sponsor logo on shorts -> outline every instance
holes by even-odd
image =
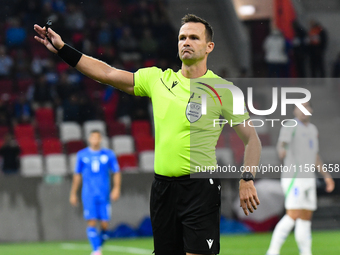
[[[207,241],[209,248],[210,250],[212,246],[214,241],[213,239],[209,239],[205,240]]]

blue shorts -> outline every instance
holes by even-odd
[[[107,200],[99,199],[95,197],[89,198],[83,199],[83,211],[84,219],[87,220],[94,220],[109,221],[111,217],[111,205],[109,200]]]

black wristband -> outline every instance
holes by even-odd
[[[58,51],[57,55],[62,59],[68,64],[73,67],[75,67],[79,61],[83,54],[77,50],[65,43],[63,47]]]

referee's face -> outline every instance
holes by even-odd
[[[214,46],[214,42],[207,42],[206,37],[205,29],[205,25],[201,23],[189,22],[186,23],[180,28],[178,40],[178,46],[179,56],[181,60],[184,64],[193,64],[198,61],[205,59],[209,53],[213,50]]]
[[[94,133],[91,133],[88,139],[90,147],[93,149],[97,149],[100,148],[101,140],[101,134],[97,132],[92,132]]]

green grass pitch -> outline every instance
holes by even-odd
[[[42,254],[51,255],[89,255],[91,252],[89,244],[85,241],[81,242],[74,242],[67,241],[63,242],[29,243],[0,244],[0,254],[9,255],[38,255]],[[221,236],[221,255],[236,255],[240,254],[259,255],[265,255],[267,249],[271,238],[271,233],[265,233],[263,234],[257,234]],[[107,242],[103,249],[103,255],[118,255],[141,254],[151,254],[153,246],[151,238],[140,238],[136,239],[114,239]],[[328,255],[340,255],[340,231],[313,231],[313,254]],[[298,255],[298,249],[292,233],[282,248],[281,255]]]

